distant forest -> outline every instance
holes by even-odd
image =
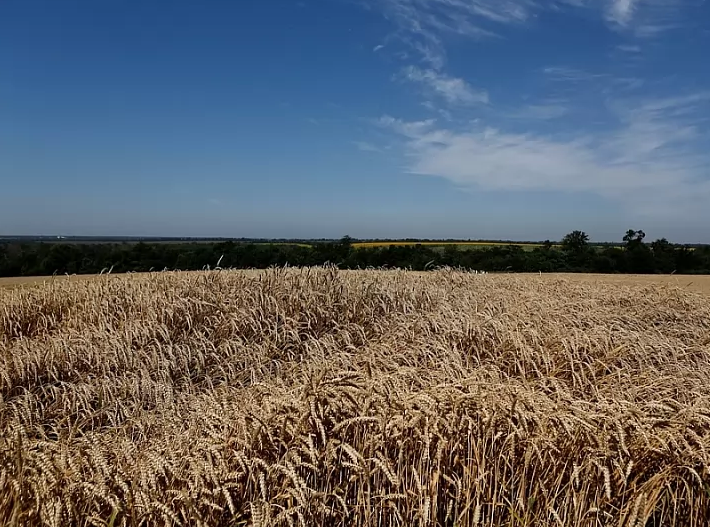
[[[142,241],[136,242],[63,240],[59,241],[35,241],[23,239],[0,240],[0,276],[34,276],[58,274],[93,274],[103,272],[137,272],[167,270],[197,270],[209,268],[266,268],[272,266],[310,266],[333,264],[343,269],[357,269],[391,267],[425,270],[446,266],[491,272],[573,272],[710,274],[710,246],[694,246],[674,244],[665,239],[646,243],[644,231],[628,230],[621,245],[592,244],[584,232],[575,230],[556,243],[547,241],[535,246],[523,244],[482,246],[474,249],[451,245],[395,245],[372,247],[354,247],[355,240],[347,236],[337,241],[297,241],[261,242],[232,240],[224,241]]]

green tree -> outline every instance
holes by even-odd
[[[653,251],[656,254],[672,253],[674,249],[674,245],[665,238],[660,239],[656,240],[650,244]]]
[[[589,247],[589,236],[583,231],[576,230],[566,235],[565,235],[561,242],[562,248],[566,251],[577,254],[585,252]]]
[[[444,245],[443,254],[443,264],[451,266],[456,266],[459,262],[459,247],[455,244]]]
[[[651,243],[650,245],[653,256],[655,260],[655,266],[657,271],[668,273],[675,270],[675,247],[666,238],[661,238]]]
[[[623,240],[628,248],[638,246],[643,243],[643,241],[646,235],[643,230],[634,231],[636,230],[629,229],[624,236]]]
[[[626,233],[623,238],[626,248],[628,264],[628,271],[636,273],[647,273],[654,272],[656,267],[655,263],[654,255],[648,245],[643,242],[645,235],[644,231],[629,229]]]

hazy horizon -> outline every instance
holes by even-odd
[[[244,240],[269,241],[315,241],[329,240],[337,241],[347,236],[356,241],[402,241],[409,240],[450,241],[475,242],[482,241],[501,242],[538,243],[549,241],[556,243],[561,241],[562,237],[554,238],[521,239],[515,238],[467,237],[454,238],[450,237],[394,237],[390,238],[374,237],[361,237],[345,234],[341,236],[323,237],[289,237],[277,236],[271,237],[249,236],[191,236],[141,235],[83,235],[61,234],[30,234],[24,235],[0,233],[0,241],[4,239],[39,239],[43,241],[50,241],[58,239],[77,240],[114,240],[118,241],[127,240],[145,240],[149,241],[156,240],[182,240],[189,241],[193,240],[218,241]],[[623,234],[613,239],[602,239],[590,238],[590,244],[622,243]],[[691,245],[708,245],[703,242],[667,240],[672,243]],[[646,233],[645,241],[650,242],[659,238],[650,236]]]

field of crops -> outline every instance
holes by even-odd
[[[499,246],[506,246],[519,245],[526,248],[533,248],[542,247],[542,244],[528,243],[502,242],[491,242],[481,241],[467,242],[461,241],[453,242],[431,241],[372,241],[368,242],[356,242],[351,245],[356,248],[370,248],[396,246],[412,246],[419,245],[433,247],[439,247],[454,246],[462,248],[481,248]],[[560,245],[552,245],[556,247]]]
[[[620,526],[707,526],[710,514],[710,298],[679,283],[610,282],[554,276],[477,275],[444,270],[425,274],[396,271],[342,272],[330,268],[109,276],[0,289],[0,525],[33,526],[243,525]]]

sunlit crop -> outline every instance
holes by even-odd
[[[667,286],[587,283],[530,276],[480,275],[443,270],[426,274],[397,271],[342,272],[331,268],[256,271],[222,271],[103,277],[0,290],[0,525],[31,526],[245,525],[650,526],[707,526],[710,521],[710,304],[706,296]]]

